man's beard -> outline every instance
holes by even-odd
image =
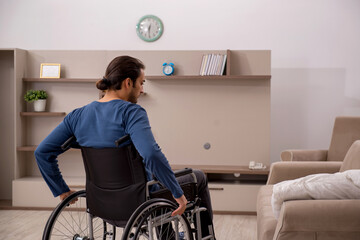
[[[129,95],[128,100],[129,102],[133,103],[137,103],[137,100],[138,98],[135,94],[134,88],[133,88]]]

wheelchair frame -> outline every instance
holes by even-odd
[[[132,215],[123,230],[122,237],[121,239],[140,239],[136,238],[139,234],[131,232],[132,228],[136,228],[138,222],[148,221],[143,218],[139,218],[139,216],[148,217],[152,213],[147,211],[153,207],[164,206],[170,210],[165,213],[165,216],[156,217],[149,223],[148,228],[153,229],[153,225],[158,225],[173,221],[180,221],[185,228],[183,231],[187,232],[187,238],[184,238],[176,232],[173,239],[179,240],[186,239],[192,240],[193,239],[203,240],[210,239],[214,239],[213,233],[205,238],[201,238],[201,228],[196,226],[201,226],[200,213],[202,211],[206,211],[206,209],[198,206],[198,199],[188,204],[184,214],[180,216],[169,217],[170,213],[178,207],[171,200],[156,198],[152,199],[148,196],[146,201],[138,207],[136,211]],[[80,202],[79,206],[75,206],[74,212],[81,212],[87,216],[80,215],[78,218],[79,222],[73,228],[79,228],[77,231],[74,229],[74,233],[65,239],[80,240],[94,240],[98,239],[109,240],[115,240],[117,226],[108,223],[104,220],[89,213],[87,209],[83,209]],[[86,202],[86,190],[80,190],[72,194],[63,201],[59,203],[50,216],[45,227],[42,240],[53,240],[52,236],[55,225],[59,218],[66,218],[61,215],[63,211],[66,216],[72,215],[66,208],[71,207],[70,201],[72,203],[75,199],[84,198]],[[87,218],[87,227],[81,228],[80,220]],[[153,180],[147,183],[149,186],[158,182]],[[145,239],[158,239],[150,235]],[[73,222],[77,222],[76,217],[71,216]],[[98,235],[100,230],[102,235]],[[194,173],[190,173],[195,177]],[[69,224],[70,220],[66,220]]]
[[[167,199],[159,198],[150,198],[150,186],[160,183],[156,179],[146,183],[146,200],[134,211],[123,229],[122,239],[140,239],[159,240],[168,239],[181,240],[186,239],[193,240],[195,235],[195,240],[200,240],[215,239],[212,227],[209,227],[210,235],[202,238],[200,212],[208,210],[200,206],[200,200],[196,194],[195,199],[189,202],[183,215],[177,216],[171,216],[171,213],[178,207],[175,203]],[[117,226],[112,222],[98,217],[90,213],[86,206],[82,206],[83,198],[86,205],[86,190],[80,190],[70,195],[55,208],[49,218],[46,224],[43,235],[43,240],[53,240],[56,234],[63,234],[61,239],[84,240],[95,240],[99,239],[108,240],[115,240]],[[185,169],[174,172],[177,178],[191,173],[195,184],[197,184],[196,176],[191,169]],[[74,137],[66,141],[62,148],[67,151],[74,140]],[[128,140],[130,136],[124,136],[116,142],[116,146]],[[73,208],[74,202],[79,202],[79,207]],[[83,220],[88,223],[83,230],[82,225]],[[78,215],[77,220],[69,209],[73,209],[74,215]],[[64,223],[58,223],[61,219],[65,219]],[[75,224],[75,226],[65,226],[70,224],[70,222]],[[69,236],[62,232],[69,231]],[[162,237],[162,233],[167,235]],[[60,233],[54,233],[55,230]],[[170,239],[169,234],[173,236]]]

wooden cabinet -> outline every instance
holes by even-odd
[[[37,206],[52,206],[56,203],[42,178],[33,155],[35,148],[61,121],[66,114],[73,110],[99,98],[99,92],[95,86],[96,81],[102,78],[107,65],[115,56],[128,55],[141,59],[146,66],[145,95],[140,97],[139,102],[147,111],[155,138],[172,165],[199,166],[216,166],[215,172],[207,172],[215,211],[254,212],[253,204],[258,187],[266,181],[240,183],[217,179],[214,174],[232,175],[252,161],[261,162],[269,166],[270,148],[270,50],[201,51],[81,51],[11,50],[13,52],[14,72],[10,78],[14,81],[14,111],[11,117],[14,124],[11,130],[15,144],[11,161],[13,168],[12,200],[14,206],[32,207]],[[86,182],[80,152],[74,150],[65,153],[59,157],[59,165],[65,180],[70,186],[81,187]],[[210,53],[228,54],[226,72],[225,76],[199,76],[202,55]],[[49,95],[47,113],[29,113],[29,107],[23,100],[24,91],[31,89],[45,89]],[[40,63],[56,62],[61,64],[61,79],[39,79]],[[175,65],[175,76],[162,76],[162,62],[172,61]],[[230,167],[232,172],[224,173]],[[7,71],[1,67],[2,72]]]
[[[268,168],[261,170],[252,170],[247,167],[249,166],[235,166],[213,165],[172,165],[173,169],[181,169],[187,167],[202,170],[207,176],[209,189],[212,201],[213,209],[215,213],[248,214],[256,214],[256,199],[259,188],[266,183],[269,172]]]

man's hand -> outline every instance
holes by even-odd
[[[70,191],[60,194],[60,196],[59,196],[61,201],[62,201],[68,197],[70,195],[75,192],[77,191],[73,190],[70,190]],[[76,198],[74,201],[70,202],[70,204],[74,204],[77,200]]]
[[[179,215],[183,214],[186,208],[187,202],[187,200],[183,194],[180,198],[174,198],[179,205],[179,207],[177,209],[172,212],[171,216]]]

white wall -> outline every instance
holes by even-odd
[[[16,47],[25,49],[88,50],[98,49],[105,50],[166,50],[227,49],[272,49],[272,117],[271,162],[279,160],[280,151],[287,148],[325,148],[329,146],[334,117],[338,115],[360,115],[360,0],[227,0],[184,0],[180,1],[166,0],[64,0],[60,1],[38,0],[0,0],[0,48]],[[163,36],[155,43],[146,43],[138,38],[135,32],[136,21],[145,14],[154,14],[161,18],[165,27]]]

